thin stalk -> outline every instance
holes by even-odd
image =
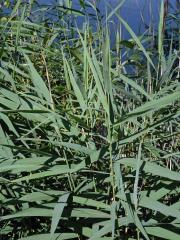
[[[110,114],[108,114],[108,119],[107,117],[108,125],[107,123],[108,129],[108,140],[109,148],[110,164],[110,176],[112,176],[112,180],[111,184],[112,188],[112,199],[110,200],[115,201],[116,197],[115,190],[115,177],[114,168],[113,159],[113,155],[112,142],[113,144],[112,137],[112,129],[110,117]]]
[[[55,109],[53,100],[52,96],[52,92],[50,80],[49,73],[46,60],[44,53],[42,51],[42,54],[41,54],[44,65],[45,66],[46,76],[48,83],[49,92],[51,100],[51,108],[54,112]]]

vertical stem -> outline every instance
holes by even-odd
[[[49,74],[46,61],[45,55],[42,53],[42,57],[44,65],[45,66],[46,76],[48,83],[49,92],[51,100],[51,108],[54,112],[54,109],[55,111],[54,104],[52,96],[51,86],[50,81]]]
[[[110,114],[110,110],[109,108],[108,121],[108,140],[109,148],[110,164],[110,175],[112,178],[111,184],[112,188],[112,201],[115,201],[115,181],[114,177],[115,177],[114,171],[113,156],[112,141],[112,130],[111,123]],[[109,99],[108,99],[109,101],[111,100]]]

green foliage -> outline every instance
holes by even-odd
[[[21,1],[5,1],[10,13],[2,16],[0,20],[0,54],[1,58],[0,73],[0,200],[1,207],[0,234],[2,240],[71,239],[87,239],[92,240],[105,239],[165,239],[174,240],[179,239],[180,210],[179,197],[179,184],[180,178],[179,169],[180,143],[179,145],[180,127],[179,122],[180,118],[179,47],[177,40],[176,30],[167,45],[166,32],[169,26],[164,17],[164,7],[161,3],[159,28],[157,36],[137,36],[126,22],[116,13],[123,4],[124,0],[106,17],[106,25],[103,29],[98,13],[98,9],[92,4],[96,17],[97,29],[92,32],[86,20],[83,30],[78,29],[72,20],[78,16],[84,16],[83,11],[87,7],[84,1],[80,1],[82,10],[75,11],[70,1],[51,9],[59,20],[57,21],[45,14],[47,7],[38,7],[39,19],[34,18],[33,12],[38,10],[34,0],[28,4]],[[119,20],[119,25],[123,24],[133,39],[123,40],[117,30],[117,41],[115,48],[111,47],[109,21],[114,14]],[[178,13],[167,16],[178,25]],[[166,22],[167,29],[163,28]]]

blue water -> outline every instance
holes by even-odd
[[[157,25],[160,5],[160,1],[154,0],[126,0],[123,4],[120,9],[117,10],[117,13],[126,21],[136,34],[138,34],[143,33],[148,27],[149,29],[150,22],[154,27]],[[98,5],[98,7],[102,15],[106,15],[108,16],[111,12],[111,11],[115,9],[121,1],[119,0],[101,0]],[[109,23],[111,27],[112,32],[116,33],[118,26],[119,28],[119,21],[118,17],[114,14],[109,21]],[[126,30],[124,29],[122,33],[122,37],[124,38],[128,38],[129,36]],[[81,21],[79,21],[77,25],[81,25]],[[76,3],[76,7],[78,7],[78,4]],[[75,0],[75,2],[79,1]]]
[[[122,18],[127,22],[136,33],[142,32],[148,27],[150,23],[154,25],[154,26],[157,25],[158,19],[159,11],[161,0],[126,0],[121,8],[120,13]],[[92,4],[96,3],[101,13],[101,15],[106,15],[106,13],[108,13],[118,5],[122,0],[90,0],[85,2],[89,3],[88,2]],[[50,5],[57,4],[61,4],[69,0],[39,0],[38,2],[43,5],[46,4]],[[73,8],[84,11],[83,10],[81,6],[80,8],[79,0],[72,0],[73,4]],[[116,23],[117,25],[117,16],[116,18],[115,16],[110,19],[112,23],[112,29],[113,27],[113,22],[114,24],[114,28],[118,29],[117,28]],[[78,19],[77,17],[78,27],[82,26],[84,19],[85,18],[80,17]],[[176,0],[170,0],[169,3],[172,7],[176,5]],[[90,13],[94,13],[93,12],[92,8],[88,8]]]
[[[160,4],[162,0],[126,0],[123,4],[121,8],[117,12],[129,25],[133,30],[137,34],[141,34],[145,32],[149,28],[150,24],[153,28],[153,29],[157,29],[158,25]],[[90,3],[89,5],[93,5],[96,3],[97,8],[100,10],[100,15],[103,16],[109,15],[110,12],[117,7],[122,0],[88,0],[90,1],[85,1],[87,4]],[[108,20],[112,36],[115,36],[116,31],[119,27],[119,21],[115,15]],[[70,0],[38,0],[40,5],[49,5],[49,7],[56,5],[61,5]],[[85,10],[80,5],[78,0],[72,0],[73,5],[72,8],[79,10],[83,12]],[[82,28],[83,24],[85,21],[85,17],[76,17],[76,21],[79,28]],[[170,4],[169,8],[170,12],[176,5],[177,0],[170,0],[169,3]],[[125,39],[129,38],[128,32],[123,28],[122,34],[122,38]],[[91,25],[94,30],[96,27],[96,21],[93,21],[92,15],[89,19]],[[96,14],[92,7],[86,8],[89,13]],[[105,17],[101,20],[105,22]]]

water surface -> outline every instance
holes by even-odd
[[[161,0],[125,0],[121,8],[117,12],[130,26],[136,34],[141,34],[145,32],[151,25],[153,29],[157,29],[159,17],[159,12]],[[85,2],[90,5],[88,6],[96,4],[101,16],[107,16],[113,9],[115,9],[122,0],[90,0]],[[68,0],[37,0],[42,5],[49,5],[49,6],[57,4],[58,5],[62,5]],[[116,31],[119,26],[119,22],[118,18],[114,15],[109,21],[111,27],[112,33]],[[83,11],[85,10],[80,5],[78,0],[72,0],[73,8]],[[76,19],[78,27],[81,28],[85,19],[84,17],[77,17]],[[169,10],[171,11],[176,4],[177,0],[169,0]],[[130,36],[125,29],[123,29],[122,38],[127,38]],[[95,11],[90,7],[86,8],[87,12],[95,14]],[[93,27],[96,23],[91,16],[90,19],[90,23]],[[106,18],[104,17],[104,22]]]

